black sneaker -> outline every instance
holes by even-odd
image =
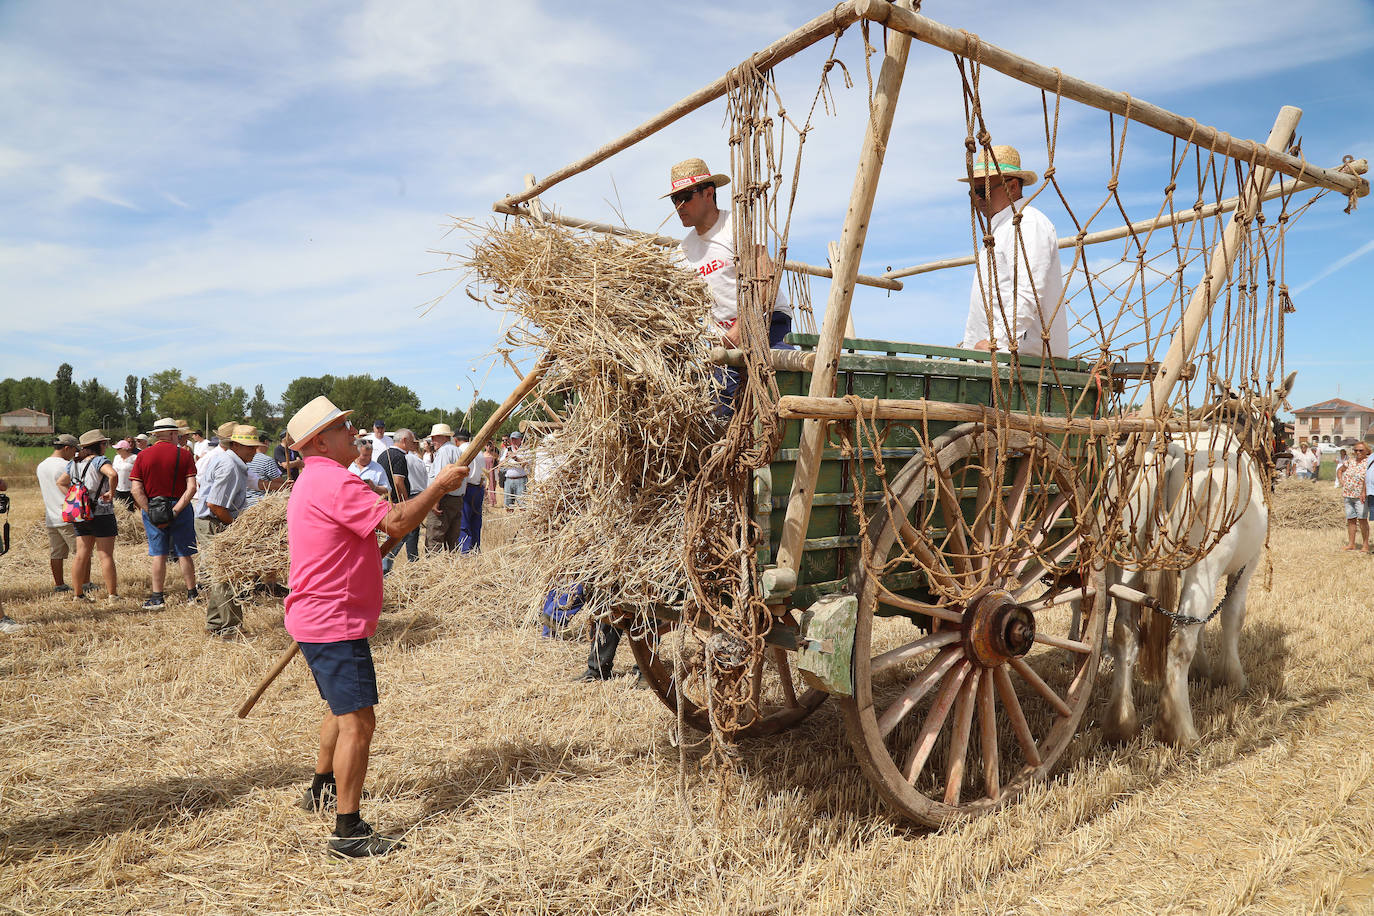
[[[143,610],[162,610],[165,606],[165,601],[163,593],[158,592],[154,592],[145,600],[141,606]]]
[[[358,858],[384,855],[394,850],[404,848],[405,843],[398,837],[388,836],[377,833],[366,821],[359,821],[358,834],[348,837],[331,836],[328,842],[328,849],[331,854],[341,857]]]
[[[296,802],[296,806],[308,812],[319,813],[334,809],[337,801],[337,787],[335,783],[325,783],[317,795],[311,787],[306,787],[301,798]]]
[[[198,586],[194,586],[188,590],[186,598],[186,603],[194,603],[198,602],[200,595]]]
[[[82,586],[82,594],[87,595],[99,590],[99,586],[92,582],[89,582]]]
[[[71,586],[65,584],[54,586],[53,591],[54,594],[60,594],[73,591],[72,590]]]

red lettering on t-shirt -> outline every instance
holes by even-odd
[[[726,263],[718,259],[714,259],[704,263],[698,267],[699,274],[704,277],[709,275],[727,266]]]

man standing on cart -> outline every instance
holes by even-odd
[[[712,317],[725,347],[735,349],[740,347],[740,329],[738,325],[738,276],[735,257],[732,212],[718,207],[716,189],[728,185],[731,180],[724,174],[712,174],[702,158],[692,158],[672,166],[670,173],[670,192],[664,196],[670,199],[683,225],[691,229],[680,243],[680,261],[705,281],[713,297]],[[791,305],[779,285],[769,323],[769,344],[774,349],[792,349],[783,342],[792,325]],[[772,277],[772,265],[765,249],[760,245],[757,252],[759,277]],[[736,375],[727,386],[726,399],[732,397],[739,380]]]
[[[1063,300],[1063,273],[1058,251],[1058,235],[1052,221],[1035,207],[1020,203],[1023,189],[1039,180],[1035,172],[1022,168],[1018,151],[1010,145],[995,146],[974,163],[970,176],[961,176],[958,181],[969,183],[971,201],[985,223],[991,241],[976,266],[964,339],[964,348],[1008,352],[1014,347],[1023,355],[1063,357],[1067,353],[1067,307]]]

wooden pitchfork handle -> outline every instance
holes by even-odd
[[[497,429],[536,385],[554,361],[549,354],[545,353],[505,400],[489,418],[460,456],[460,464],[468,464],[493,435]],[[245,718],[272,682],[276,679],[299,650],[299,646],[293,641],[292,645],[281,654],[254,691],[237,710],[238,718]],[[390,537],[379,546],[384,556],[399,539]]]
[[[237,710],[237,718],[245,718],[270,685],[281,673],[293,658],[300,650],[298,643],[293,640],[291,646],[279,656],[269,671],[250,695]]]

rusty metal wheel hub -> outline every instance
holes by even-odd
[[[1035,619],[1029,608],[1016,602],[1009,592],[999,589],[989,589],[975,596],[967,605],[964,618],[963,631],[968,653],[978,664],[988,668],[1007,663],[1011,658],[1025,656],[1033,644],[1036,630]]]

